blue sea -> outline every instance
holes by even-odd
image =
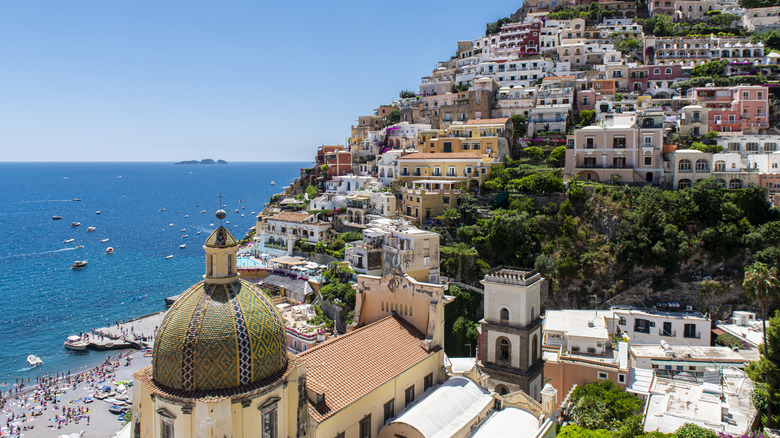
[[[165,309],[164,298],[178,294],[202,278],[205,264],[202,246],[209,233],[222,194],[230,230],[239,240],[255,223],[253,212],[260,212],[270,196],[298,176],[300,168],[310,163],[233,163],[226,165],[177,165],[165,163],[0,163],[0,344],[0,384],[19,378],[80,369],[100,361],[108,354],[94,351],[79,354],[68,351],[62,345],[67,336]],[[39,356],[45,363],[34,370],[27,367],[26,358],[30,353]],[[88,265],[82,270],[70,269],[75,260],[88,260]],[[113,256],[105,253],[109,245],[115,249]],[[72,229],[71,222],[80,222],[81,226]],[[95,232],[87,233],[87,227],[96,227]],[[51,220],[54,215],[62,216],[62,220]]]

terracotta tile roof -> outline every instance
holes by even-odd
[[[397,158],[400,160],[409,160],[432,159],[460,159],[467,158],[478,159],[482,159],[483,155],[477,152],[463,152],[441,153],[428,153],[416,152],[418,153],[413,153]]]
[[[325,402],[316,405],[309,400],[309,413],[315,421],[321,422],[363,397],[440,350],[439,346],[429,352],[424,349],[421,342],[426,336],[420,331],[397,315],[393,315],[326,342],[298,355],[297,360],[306,364],[307,386],[314,391],[323,391],[325,395]]]
[[[510,118],[495,118],[493,119],[476,119],[468,120],[464,123],[467,125],[494,124],[505,124]],[[458,127],[456,125],[451,127]]]
[[[575,76],[562,76],[558,77],[547,77],[543,78],[543,81],[554,80],[571,79],[575,79]]]
[[[275,220],[292,222],[296,222],[300,223],[303,222],[311,216],[311,214],[305,213],[286,212],[282,212],[268,218],[268,220]]]

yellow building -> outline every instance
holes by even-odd
[[[446,153],[474,151],[499,161],[509,154],[509,141],[512,137],[512,121],[506,117],[501,119],[486,119],[470,120],[463,123],[455,122],[447,130],[427,131],[421,133],[422,144],[421,151],[425,153]]]
[[[434,180],[416,180],[402,184],[397,191],[399,198],[399,214],[405,219],[417,224],[432,220],[448,209],[457,207],[459,198],[462,192],[461,187],[464,183],[460,181]]]
[[[414,153],[399,157],[396,166],[396,174],[399,185],[421,179],[440,180],[464,182],[472,190],[479,187],[488,177],[492,166],[498,163],[474,150],[467,152],[437,153]]]

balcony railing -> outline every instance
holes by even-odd
[[[661,329],[659,330],[659,334],[660,336],[671,337],[676,337],[676,331],[674,330],[670,331],[666,331],[666,330]]]
[[[692,333],[690,332],[685,332],[683,335],[684,338],[696,339],[700,339],[701,337],[701,332],[696,332]]]

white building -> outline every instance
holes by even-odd
[[[330,193],[346,195],[358,191],[370,188],[374,185],[378,185],[376,178],[368,176],[344,175],[342,176],[334,176],[333,178],[325,182],[326,192]]]
[[[643,310],[628,308],[612,308],[616,322],[616,328],[627,335],[633,344],[659,344],[662,340],[671,345],[707,346],[711,345],[711,320],[698,312],[684,311]]]

